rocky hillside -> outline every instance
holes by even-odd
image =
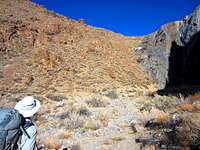
[[[143,38],[141,37],[127,37],[102,29],[89,26],[82,20],[78,22],[49,11],[27,0],[1,0],[0,3],[0,59],[0,92],[23,93],[55,93],[59,90],[59,93],[70,93],[83,91],[92,92],[101,92],[110,89],[125,89],[127,86],[137,90],[139,85],[141,87],[147,87],[151,82],[140,65],[136,61],[136,57],[133,50],[135,46],[137,46]]]
[[[133,50],[143,39],[143,37],[127,37],[102,29],[89,26],[82,19],[76,21],[49,11],[42,7],[35,4],[28,0],[0,0],[0,102],[0,107],[13,107],[22,98],[27,95],[32,95],[41,101],[42,107],[35,121],[38,127],[38,143],[43,145],[48,149],[61,149],[66,147],[74,149],[81,146],[81,149],[102,149],[101,147],[108,147],[103,143],[108,143],[109,147],[115,147],[115,141],[118,141],[118,134],[122,134],[118,126],[121,124],[128,124],[133,115],[126,114],[127,111],[132,111],[132,107],[127,108],[122,105],[120,98],[128,96],[132,97],[138,93],[142,93],[149,88],[154,89],[154,86],[143,68],[136,60],[137,57]],[[132,144],[132,135],[127,134],[132,130],[126,125],[122,136],[127,136],[121,147],[128,147]],[[124,102],[133,106],[135,103],[130,101]],[[114,139],[109,141],[112,137]]]
[[[140,56],[138,60],[150,73],[161,89],[173,87],[177,87],[200,86],[200,73],[198,67],[200,64],[199,57],[200,55],[199,50],[200,36],[199,38],[200,24],[200,7],[197,7],[195,11],[191,15],[187,16],[181,20],[163,26],[157,31],[145,37],[143,42],[140,46],[140,50],[135,49]]]
[[[163,26],[160,30],[144,37],[128,37],[103,29],[90,26],[82,19],[76,21],[47,10],[40,6],[33,3],[29,0],[0,0],[0,107],[13,107],[22,98],[27,95],[32,95],[41,101],[42,106],[37,116],[33,118],[38,128],[37,144],[51,150],[63,150],[67,148],[73,150],[127,150],[131,149],[136,150],[140,150],[140,144],[134,142],[136,138],[145,136],[147,138],[151,136],[158,138],[162,138],[162,145],[177,146],[179,149],[195,147],[199,146],[200,113],[199,94],[185,98],[180,95],[179,97],[165,96],[160,96],[153,92],[157,90],[157,85],[161,88],[171,87],[184,84],[196,86],[194,83],[198,83],[200,74],[197,68],[199,65],[199,32],[200,25],[199,16],[199,8],[191,15],[180,21]],[[165,132],[172,130],[161,128],[166,127],[172,123],[177,123],[178,119],[178,130],[172,132],[173,136]],[[148,122],[151,128],[155,125],[162,129],[148,131],[145,127]],[[147,146],[146,148],[152,148],[154,145]],[[175,140],[179,142],[174,143]]]

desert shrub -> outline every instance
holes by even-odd
[[[84,116],[90,116],[91,112],[85,107],[80,107],[77,112],[78,112],[79,115]]]
[[[73,132],[68,130],[67,131],[63,131],[59,134],[59,138],[62,139],[68,139],[72,136]]]
[[[173,106],[177,104],[177,98],[173,97],[161,96],[156,96],[155,98],[150,101],[150,103],[151,103],[157,108],[163,111],[167,111],[169,109],[175,107]]]
[[[58,102],[63,100],[67,100],[68,98],[64,96],[60,95],[56,95],[51,94],[47,95],[47,98],[53,101],[57,101]]]
[[[113,116],[110,115],[113,115],[106,112],[102,112],[102,113],[97,114],[95,118],[95,120],[99,120],[103,126],[108,126],[109,119]]]
[[[87,23],[86,22],[85,19],[82,18],[78,20],[79,23],[83,25]]]
[[[36,64],[42,64],[44,68],[51,69],[55,67],[61,62],[61,58],[55,54],[50,52],[49,50],[41,49],[37,50],[35,50],[35,51],[32,58],[32,62]]]
[[[90,114],[90,112],[87,108],[83,107],[73,107],[69,108],[66,112],[60,114],[55,117],[58,118],[62,120],[63,120],[62,126],[63,126],[68,129],[75,129],[83,127],[83,125],[85,121]]]
[[[153,134],[154,139],[156,139],[160,141],[159,143],[167,149],[174,149],[176,146],[176,149],[199,149],[200,143],[200,136],[199,119],[198,117],[194,115],[195,116],[187,115],[189,116],[182,115],[184,116],[176,115],[172,117],[166,122],[157,122],[156,120],[152,120],[148,127],[150,127],[151,131],[154,130],[154,136]],[[151,135],[153,133],[152,131]],[[149,136],[152,137],[152,135]]]
[[[29,86],[34,80],[33,76],[29,76],[25,77],[22,81],[22,84],[26,86]]]
[[[132,121],[129,125],[129,126],[133,132],[134,133],[138,132],[137,131],[136,126],[135,128],[135,123],[133,122]]]
[[[115,90],[112,90],[110,91],[105,92],[105,94],[103,94],[111,99],[117,99],[118,97],[118,95],[116,91]]]
[[[84,129],[96,130],[100,128],[100,123],[98,121],[94,120],[89,120],[85,122],[83,126]]]
[[[61,146],[54,140],[56,139],[46,137],[43,141],[42,139],[42,143],[44,144],[45,148],[57,150],[59,150]]]
[[[190,103],[198,102],[199,101],[200,103],[200,93],[195,93],[197,94],[191,95],[185,99],[189,100],[187,101]]]
[[[86,101],[87,104],[93,107],[106,107],[107,103],[107,102],[104,101],[99,98],[93,98],[91,99]]]
[[[121,141],[125,139],[126,138],[122,135],[117,135],[111,138],[113,141]]]
[[[169,121],[170,119],[170,115],[166,113],[162,112],[164,113],[160,113],[156,119],[158,123],[164,124],[165,123]]]
[[[189,103],[185,103],[178,105],[178,108],[184,111],[194,112],[195,111],[199,111],[200,110],[200,106],[198,105],[193,104]]]
[[[65,117],[64,123],[65,124],[63,124],[65,128],[70,129],[75,129],[83,127],[84,121],[85,121],[85,117],[78,115],[80,114],[74,113],[70,113],[66,119]]]

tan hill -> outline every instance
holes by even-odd
[[[27,0],[1,0],[0,3],[0,59],[0,92],[38,94],[57,93],[71,93],[83,91],[90,92],[101,92],[110,89],[123,89],[130,88],[137,89],[138,87],[146,87],[151,83],[148,78],[148,76],[137,62],[133,49],[142,41],[143,37],[128,37],[108,31],[104,29],[96,28],[85,24],[83,20],[75,21],[68,18],[49,11]]]
[[[172,38],[179,34],[174,35],[172,29],[178,29],[172,25],[164,27],[152,34],[144,37],[128,37],[103,29],[94,27],[87,25],[83,19],[76,21],[47,10],[33,3],[29,0],[0,0],[0,102],[0,107],[12,107],[23,97],[27,95],[33,95],[41,101],[42,106],[35,120],[38,127],[38,135],[37,140],[38,144],[42,144],[48,149],[52,149],[56,150],[64,148],[82,150],[127,150],[131,149],[136,150],[140,150],[140,145],[134,142],[136,137],[149,136],[148,132],[144,127],[145,123],[152,119],[156,124],[162,126],[166,125],[172,119],[184,119],[177,132],[180,146],[186,148],[199,144],[199,94],[184,99],[183,97],[161,96],[149,93],[149,91],[155,91],[156,87],[143,66],[150,71],[152,78],[156,81],[158,85],[165,84],[166,75],[168,70],[164,70],[167,62],[161,63],[165,50],[169,50]],[[159,138],[163,137],[165,146],[175,139],[167,137],[164,129],[151,131],[152,135]],[[189,34],[184,34],[186,37],[190,37],[190,31],[186,30]],[[163,57],[168,58],[169,54]],[[196,45],[194,50],[197,50]],[[163,63],[165,67],[162,68]]]
[[[0,91],[1,107],[12,107],[23,97],[27,95],[32,95],[39,99],[42,103],[42,107],[37,117],[36,123],[38,127],[38,143],[44,144],[47,149],[61,149],[65,147],[77,149],[80,145],[82,149],[90,150],[116,147],[116,142],[122,141],[120,148],[125,149],[135,146],[132,140],[133,135],[128,132],[132,132],[128,125],[133,116],[137,116],[134,101],[130,100],[122,102],[122,97],[131,97],[145,91],[149,87],[154,88],[150,79],[141,66],[137,62],[137,57],[134,52],[134,48],[143,40],[143,37],[127,37],[102,29],[89,26],[83,20],[75,21],[68,18],[49,11],[35,4],[28,0],[0,0]],[[120,131],[123,130],[123,135]]]

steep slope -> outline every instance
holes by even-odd
[[[78,22],[49,11],[27,0],[0,0],[0,56],[0,91],[5,94],[6,92],[13,93],[41,94],[54,93],[73,93],[77,91],[99,92],[109,89],[124,89],[127,87],[135,88],[147,86],[151,83],[141,66],[136,61],[136,57],[132,49],[144,38],[140,37],[128,37],[108,31],[86,25],[83,21]]]
[[[184,100],[176,97],[170,97],[146,94],[146,90],[156,90],[155,86],[150,78],[143,68],[143,66],[152,73],[152,77],[161,87],[165,87],[168,79],[169,65],[169,58],[177,49],[170,50],[173,40],[182,46],[186,45],[180,40],[179,33],[183,33],[183,39],[188,47],[193,47],[194,52],[198,54],[197,50],[199,41],[199,36],[195,36],[191,43],[188,41],[199,26],[199,17],[186,18],[185,23],[179,22],[164,26],[158,31],[145,37],[128,37],[105,30],[89,26],[82,20],[76,21],[49,11],[33,3],[29,0],[0,0],[0,107],[12,107],[23,97],[27,95],[33,95],[41,101],[42,107],[34,120],[38,128],[37,142],[44,145],[48,149],[58,150],[63,148],[87,150],[130,149],[139,150],[141,146],[134,142],[134,138],[149,135],[144,128],[144,124],[150,120],[156,120],[162,123],[173,116],[187,117],[188,126],[181,128],[180,134],[185,133],[180,139],[184,146],[189,147],[190,145],[183,140],[187,140],[199,144],[199,122],[199,95],[194,96]],[[196,16],[199,16],[199,11],[196,11]],[[190,55],[191,61],[194,55]],[[193,60],[197,61],[198,56]],[[194,131],[194,134],[189,133]]]
[[[35,121],[38,127],[38,136],[37,140],[38,144],[44,144],[47,149],[61,149],[65,147],[71,148],[73,144],[81,145],[81,149],[91,149],[116,148],[116,143],[121,139],[118,136],[122,134],[123,141],[119,142],[122,149],[129,149],[129,147],[139,146],[132,142],[133,134],[128,133],[132,132],[128,124],[131,119],[135,116],[139,117],[137,112],[139,108],[135,109],[136,103],[132,98],[152,85],[152,82],[140,64],[137,63],[137,57],[133,50],[143,39],[143,37],[127,37],[102,29],[92,27],[85,24],[83,20],[75,21],[68,18],[49,11],[35,4],[28,0],[0,0],[0,102],[0,107],[12,107],[23,97],[27,95],[32,95],[41,101],[42,107]],[[129,99],[124,98],[127,95]]]

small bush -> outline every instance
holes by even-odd
[[[179,108],[184,111],[191,111],[189,112],[199,111],[200,110],[200,106],[198,105],[187,103],[182,104],[178,105],[178,109]]]
[[[60,65],[61,59],[61,57],[51,52],[49,51],[51,50],[41,49],[37,49],[39,50],[35,50],[33,55],[32,58],[32,62],[35,64],[39,64],[43,66],[43,67],[47,69],[51,69],[55,68],[59,63]]]
[[[83,125],[85,121],[90,114],[90,112],[87,108],[83,107],[71,107],[70,109],[66,110],[67,111],[56,116],[58,118],[62,120],[63,120],[62,126],[68,129],[75,129],[83,127]]]
[[[82,18],[78,20],[79,23],[83,25],[86,24],[85,19]]]
[[[73,132],[67,131],[62,131],[64,132],[60,133],[59,137],[62,139],[68,139],[72,136]]]
[[[156,119],[158,123],[159,123],[163,124],[169,121],[170,119],[170,115],[166,113],[161,113]]]
[[[197,94],[191,95],[188,97],[187,98],[187,99],[189,103],[193,103],[197,101],[200,101],[200,93],[195,93]]]
[[[107,104],[108,103],[98,98],[92,98],[94,99],[87,100],[86,103],[91,106],[94,107],[106,107]]]
[[[113,91],[109,91],[104,94],[106,96],[110,98],[111,99],[117,99],[118,97],[118,95],[116,91],[112,90]]]
[[[91,112],[86,108],[84,107],[80,107],[78,110],[79,115],[84,116],[90,116]]]
[[[65,127],[68,129],[73,129],[82,128],[83,126],[84,121],[85,123],[85,118],[76,113],[70,113],[68,117],[68,118],[65,119]]]
[[[59,150],[61,146],[57,143],[54,139],[46,137],[42,142],[44,144],[45,148],[52,149]]]
[[[47,98],[53,101],[59,102],[60,101],[67,100],[68,98],[64,96],[58,95],[54,95],[50,94],[46,96],[48,97]]]
[[[134,133],[138,132],[137,131],[136,126],[135,128],[135,123],[131,122],[129,126],[133,132]]]
[[[92,130],[96,130],[100,128],[100,124],[95,120],[89,120],[87,121],[86,121],[83,127],[83,128]]]
[[[108,115],[105,111],[104,113],[100,113],[96,116],[96,120],[99,120],[104,127],[107,126],[108,126],[109,118],[110,117],[109,114]]]
[[[115,141],[121,141],[125,139],[121,134],[121,136],[119,135],[112,137],[112,140]]]

